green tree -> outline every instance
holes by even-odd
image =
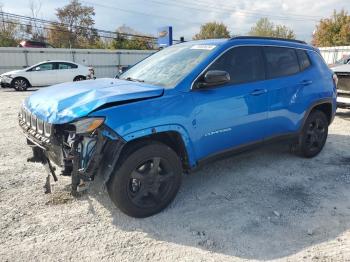
[[[13,19],[9,19],[5,17],[2,10],[2,6],[0,4],[0,47],[14,47],[18,45],[18,36],[20,29],[20,28],[17,21]]]
[[[77,0],[72,0],[69,4],[61,8],[56,9],[56,15],[58,19],[58,23],[53,23],[49,29],[48,38],[49,43],[50,43],[56,47],[73,48],[87,48],[91,47],[97,43],[99,37],[95,28],[94,30],[94,14],[95,16],[94,8],[89,6],[84,6]]]
[[[151,39],[146,36],[142,37],[143,36],[128,36],[128,34],[135,35],[140,35],[140,33],[131,28],[127,26],[123,25],[116,30],[117,38],[113,39],[111,43],[111,48],[114,49],[126,49],[141,50],[154,49],[154,47]]]
[[[200,32],[196,34],[193,38],[195,40],[205,39],[220,38],[228,38],[230,37],[230,33],[226,25],[222,23],[214,22],[210,22],[201,26],[200,31]]]
[[[322,47],[323,46],[333,46],[350,45],[350,17],[346,11],[343,8],[339,13],[335,10],[330,18],[321,19],[317,26],[315,31],[313,35],[312,43],[316,46]]]
[[[295,39],[295,35],[292,29],[291,29],[284,25],[276,25],[267,18],[260,18],[256,23],[251,29],[248,35],[257,36],[275,37],[291,39]]]
[[[149,41],[141,37],[130,37],[120,36],[112,41],[111,46],[112,49],[124,49],[143,50],[152,49],[152,47],[149,43]]]

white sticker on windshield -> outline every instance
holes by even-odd
[[[211,50],[215,48],[217,46],[213,45],[195,45],[191,47],[191,49],[202,50]]]

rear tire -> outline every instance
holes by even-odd
[[[314,157],[320,153],[324,146],[328,135],[328,125],[329,125],[327,117],[324,112],[317,110],[313,110],[310,114],[306,120],[303,127],[300,135],[299,136],[299,142],[294,146],[294,150],[298,155],[306,158],[310,158]]]
[[[126,151],[119,161],[110,180],[107,185],[109,196],[119,209],[131,217],[141,218],[151,216],[159,212],[169,205],[175,197],[181,184],[182,176],[182,165],[180,160],[176,153],[169,147],[164,144],[155,141],[147,143],[142,143]]]
[[[86,77],[79,75],[81,76],[77,76],[73,79],[74,83],[76,81],[81,81],[86,80]]]
[[[24,78],[18,77],[20,78],[17,78],[13,79],[11,83],[11,87],[15,89],[17,91],[26,91],[27,89],[30,85],[28,81]]]

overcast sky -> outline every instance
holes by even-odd
[[[319,19],[325,17],[329,17],[332,13],[334,9],[339,10],[343,8],[350,12],[350,0],[262,0],[258,1],[248,0],[218,0],[214,1],[206,0],[146,0],[105,0],[101,1],[95,0],[90,0],[86,1],[80,1],[85,5],[94,6],[96,14],[95,19],[97,29],[114,30],[118,27],[124,24],[133,28],[138,32],[156,35],[157,28],[169,25],[173,25],[174,36],[177,40],[182,35],[188,40],[198,31],[201,24],[211,21],[215,21],[224,22],[228,27],[231,33],[237,35],[242,34],[246,34],[255,22],[262,17],[267,17],[275,23],[283,24],[292,28],[299,39],[309,41],[316,24]],[[30,11],[29,6],[30,0],[0,0],[3,6],[4,11],[24,15],[29,15]],[[41,12],[41,18],[51,20],[55,20],[55,9],[69,3],[69,0],[41,0],[42,5]]]

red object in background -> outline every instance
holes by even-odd
[[[35,48],[53,48],[53,46],[47,43],[43,42],[33,41],[28,40],[25,40],[21,41],[19,45],[18,46],[18,47]]]

